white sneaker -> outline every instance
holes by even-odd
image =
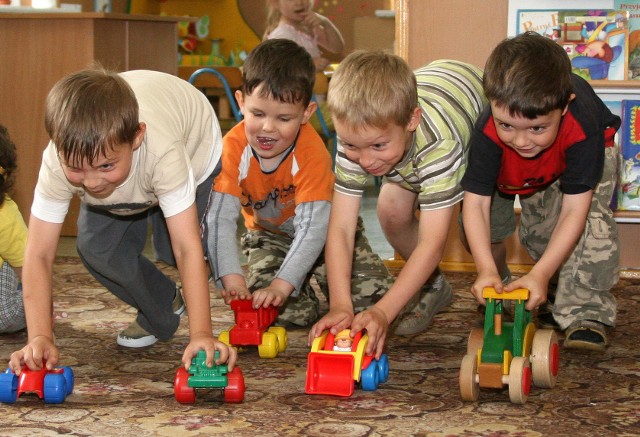
[[[431,324],[435,315],[452,301],[453,297],[453,291],[449,282],[445,279],[443,275],[438,275],[434,280],[428,283],[420,290],[419,299],[413,306],[407,305],[411,309],[402,313],[399,317],[394,333],[401,336],[405,336],[414,335],[425,331]]]

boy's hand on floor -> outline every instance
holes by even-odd
[[[43,365],[43,358],[46,362],[46,368],[51,371],[59,361],[59,353],[58,349],[51,338],[40,335],[34,338],[24,347],[20,350],[13,353],[10,358],[9,366],[18,376],[20,373],[24,364],[32,370],[40,370]]]
[[[389,327],[389,322],[383,311],[374,306],[359,313],[355,316],[351,326],[351,337],[355,336],[355,334],[365,328],[369,338],[365,351],[369,355],[375,355],[376,360],[381,358],[385,344],[385,342]]]
[[[320,336],[325,330],[330,330],[331,333],[335,335],[339,332],[345,329],[350,329],[354,316],[353,312],[347,309],[337,308],[335,309],[331,309],[328,313],[312,326],[308,338],[308,344],[310,347],[315,338]]]
[[[217,340],[211,335],[206,335],[205,334],[192,336],[190,343],[188,344],[182,357],[182,363],[187,371],[190,367],[192,358],[196,356],[199,350],[204,350],[206,353],[206,364],[209,368],[213,366],[215,349],[219,351],[219,358],[215,363],[219,365],[226,362],[228,366],[228,370],[231,371],[235,365],[237,358],[237,353],[236,349],[225,344]]]

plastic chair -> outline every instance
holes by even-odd
[[[193,85],[195,85],[195,82],[198,77],[203,74],[212,74],[217,77],[224,89],[226,95],[228,99],[236,122],[240,122],[243,117],[236,102],[235,97],[226,79],[223,74],[218,71],[215,68],[207,67],[196,70],[190,77],[188,81]]]

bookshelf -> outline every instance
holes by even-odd
[[[508,0],[396,0],[396,53],[405,59],[411,67],[415,68],[435,60],[445,58],[456,59],[482,67],[494,47],[507,36],[508,26]],[[621,267],[624,275],[640,276],[640,211],[616,211],[614,215],[617,221],[621,251]],[[603,99],[611,98],[616,100],[640,98],[640,81],[592,81],[592,86]],[[457,216],[453,223],[443,261],[445,265],[455,265],[464,270],[474,270],[473,261],[459,242],[457,236]],[[525,270],[532,262],[524,250],[516,240],[508,243],[510,253],[508,261],[512,265],[522,266]],[[575,8],[580,10],[580,2],[575,1]]]

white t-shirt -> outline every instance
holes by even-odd
[[[204,94],[187,82],[175,76],[154,71],[138,70],[119,74],[131,85],[138,101],[140,122],[146,123],[146,132],[142,144],[134,153],[129,176],[111,195],[103,199],[93,198],[80,187],[73,186],[65,177],[57,156],[55,143],[50,142],[44,152],[31,212],[38,218],[51,223],[63,223],[72,196],[77,194],[83,202],[118,215],[129,215],[141,212],[159,204],[166,218],[186,210],[195,200],[195,188],[210,175],[220,158],[222,149],[221,131],[214,111]]]

